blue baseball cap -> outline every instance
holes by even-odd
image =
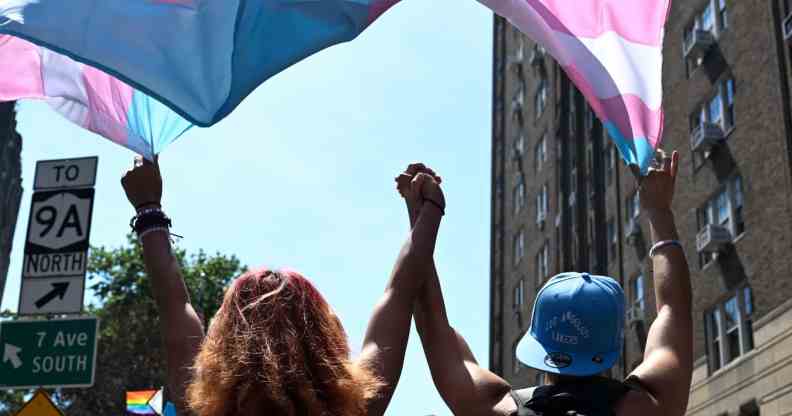
[[[521,338],[516,351],[517,358],[526,365],[545,372],[573,376],[590,376],[608,370],[616,363],[622,348],[624,333],[625,306],[624,293],[620,285],[610,277],[590,275],[586,273],[562,273],[550,279],[538,293],[534,304],[530,330]]]

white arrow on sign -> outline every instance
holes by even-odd
[[[22,366],[22,362],[19,357],[19,353],[23,350],[22,349],[11,344],[6,343],[4,349],[3,359],[3,363],[8,362],[6,361],[11,361],[12,366],[16,369]]]

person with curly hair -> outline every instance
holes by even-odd
[[[415,224],[402,248],[384,292],[370,319],[359,358],[351,358],[347,336],[339,319],[313,284],[298,272],[291,270],[253,269],[236,278],[225,293],[222,305],[213,318],[206,333],[191,303],[179,265],[171,250],[170,221],[161,208],[162,182],[157,163],[137,159],[133,168],[123,176],[122,184],[129,200],[137,211],[133,224],[143,248],[144,261],[158,309],[166,353],[168,393],[181,415],[214,416],[280,415],[287,416],[367,416],[384,414],[400,377],[409,334],[414,302],[423,285],[420,279],[432,265],[432,259],[445,202],[439,178],[425,174],[413,175],[406,186],[425,202],[416,213]]]

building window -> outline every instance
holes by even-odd
[[[521,278],[518,283],[513,290],[513,309],[520,310],[524,307],[525,279]]]
[[[539,84],[535,97],[534,107],[535,111],[535,119],[539,119],[545,111],[547,99],[547,83],[545,79],[542,79]]]
[[[724,132],[724,136],[728,136],[731,131],[735,126],[735,117],[734,100],[735,86],[733,78],[726,78],[715,85],[714,94],[703,104],[696,107],[690,118],[690,134],[705,123],[711,123],[719,125]],[[705,157],[701,152],[694,152],[692,158],[694,171],[704,165]]]
[[[606,186],[610,186],[613,182],[614,175],[615,171],[615,164],[616,158],[614,153],[615,147],[609,144],[605,149],[603,156],[604,156],[604,161],[606,182]]]
[[[537,292],[540,289],[549,275],[549,244],[546,240],[545,243],[538,253],[536,255],[536,281],[535,288]]]
[[[514,263],[516,266],[520,262],[524,255],[525,245],[524,231],[520,230],[514,238],[513,245],[513,251]]]
[[[697,211],[697,220],[699,233],[707,226],[711,224],[725,227],[731,234],[733,238],[740,236],[745,230],[745,226],[743,213],[744,197],[742,179],[739,175],[731,178]],[[711,253],[701,252],[699,255],[699,266],[703,267],[711,261],[712,257]]]
[[[517,155],[522,156],[524,153],[524,136],[525,135],[521,134],[515,138],[514,147],[515,151]]]
[[[525,192],[525,183],[522,175],[517,175],[517,183],[513,191],[513,210],[515,215],[521,211],[525,205],[525,201],[526,197]]]
[[[719,31],[723,31],[728,28],[729,24],[728,19],[728,14],[726,4],[726,0],[718,0],[718,11],[719,19],[718,23],[719,27]]]
[[[547,184],[543,184],[540,190],[536,195],[536,220],[537,224],[541,224],[546,220],[548,212],[548,188]]]
[[[707,0],[706,5],[699,13],[695,15],[684,31],[683,39],[684,45],[689,45],[693,40],[693,35],[696,30],[702,30],[709,31],[716,38],[729,27],[728,14],[727,9],[726,0]],[[688,75],[694,71],[700,64],[699,62],[687,62]]]
[[[639,274],[638,276],[634,278],[631,282],[631,297],[632,307],[644,311],[645,309],[644,282],[643,274]]]
[[[614,258],[616,254],[618,239],[617,241],[616,225],[614,219],[610,218],[607,223],[607,231],[608,247],[609,247],[608,251],[608,255],[610,259]]]
[[[633,221],[639,217],[640,211],[640,201],[639,194],[637,191],[627,198],[625,205],[625,223],[629,225]]]
[[[708,359],[711,372],[715,371],[754,348],[752,320],[753,309],[751,288],[746,286],[739,289],[723,302],[718,304],[705,314]]]
[[[727,78],[715,84],[714,94],[708,99],[704,105],[697,107],[691,116],[691,132],[704,123],[711,123],[720,125],[726,135],[735,126],[734,105],[734,80],[731,78]]]
[[[535,171],[537,172],[541,171],[542,168],[547,159],[546,144],[546,137],[544,134],[537,144],[535,148],[534,157],[534,161]]]

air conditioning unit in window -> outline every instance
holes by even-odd
[[[634,218],[629,221],[625,228],[625,237],[629,245],[630,244],[634,244],[640,237],[642,232],[638,218]]]
[[[703,123],[692,132],[690,137],[691,145],[691,149],[695,152],[700,152],[707,155],[712,151],[714,147],[721,145],[724,142],[725,138],[723,130],[720,125],[712,123]]]
[[[627,310],[627,314],[626,318],[628,325],[638,321],[643,321],[645,318],[644,310],[637,306],[633,306]]]
[[[785,18],[783,22],[783,27],[784,39],[788,41],[792,40],[792,12],[790,12]]]
[[[696,244],[698,252],[718,252],[732,242],[731,232],[725,227],[720,225],[710,224],[702,229],[697,235],[696,240]]]
[[[691,36],[685,41],[684,48],[684,56],[688,59],[703,59],[712,46],[715,44],[715,39],[710,31],[700,29],[692,30]]]

